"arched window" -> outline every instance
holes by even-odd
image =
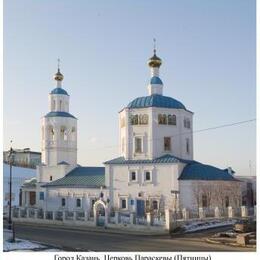
[[[140,124],[146,125],[147,123],[148,125],[148,115],[146,114],[142,115],[141,114],[141,119]]]
[[[171,125],[176,125],[176,115],[168,115],[168,124]]]
[[[166,118],[165,119],[166,115],[158,114],[158,124],[165,124]]]
[[[138,125],[138,115],[133,115],[132,118],[132,125]]]
[[[62,126],[60,130],[61,138],[61,140],[65,140],[66,142],[67,138],[67,134],[66,127],[64,126]]]
[[[49,135],[51,140],[54,140],[55,132],[54,133],[54,128],[51,126],[49,126]]]
[[[81,200],[82,199],[78,198],[76,200],[76,207],[81,207]]]
[[[167,124],[167,118],[166,114],[163,114],[162,118],[163,124]]]
[[[76,138],[76,128],[74,127],[72,127],[71,134],[71,139],[74,141]]]

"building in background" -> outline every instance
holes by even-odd
[[[22,167],[33,168],[35,169],[37,165],[39,165],[41,162],[41,153],[39,152],[32,151],[28,148],[24,148],[26,149],[14,149],[15,154],[14,158],[14,162],[13,165]],[[3,154],[3,162],[8,164],[9,162],[9,157],[8,159],[9,153],[9,151],[4,151]]]
[[[13,166],[12,169],[12,206],[18,206],[22,203],[21,200],[21,186],[26,182],[28,182],[25,180],[31,179],[36,177],[36,171],[37,170],[28,168]],[[5,212],[6,214],[9,201],[9,190],[10,170],[10,166],[4,162],[3,167],[3,200],[4,214]]]

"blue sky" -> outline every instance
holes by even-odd
[[[152,54],[153,38],[157,38],[157,53],[162,58],[161,77],[164,83],[164,94],[182,101],[188,109],[194,112],[194,130],[255,118],[256,114],[255,49],[255,0],[224,0],[212,1],[204,0],[160,1],[146,0],[132,1],[70,1],[47,0],[43,1],[27,0],[4,0],[4,149],[8,149],[11,138],[16,148],[29,147],[34,150],[40,150],[40,118],[48,112],[48,94],[55,86],[55,82],[51,79],[57,68],[57,57],[61,58],[61,70],[64,75],[63,87],[71,94],[70,110],[78,119],[78,153],[79,163],[83,165],[101,165],[103,161],[118,156],[118,111],[136,97],[147,95],[147,85],[149,78],[149,70],[146,64],[147,60]],[[232,166],[240,174],[249,174],[249,159],[255,171],[255,145],[256,139],[255,122],[242,125],[194,134],[194,154],[196,160],[222,167]]]

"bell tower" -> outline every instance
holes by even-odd
[[[56,88],[53,89],[49,95],[49,112],[43,117],[41,121],[42,133],[41,141],[42,153],[42,162],[47,166],[55,166],[59,164],[77,165],[77,119],[73,115],[69,113],[69,94],[62,87],[62,82],[64,77],[60,71],[59,62],[58,64],[58,69],[54,76],[54,80],[56,81]]]

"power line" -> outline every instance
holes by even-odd
[[[188,131],[181,133],[175,134],[171,136],[166,136],[169,137],[174,137],[183,135],[187,135],[199,133],[214,130],[229,127],[236,126],[248,123],[255,122],[256,120],[256,118],[252,118],[254,119],[243,120],[245,121],[239,121],[231,123],[206,128],[192,131]],[[98,148],[94,148],[90,150],[92,150],[117,148],[121,147],[118,145],[112,145],[110,146],[106,146]],[[160,138],[152,138],[147,141],[150,142],[162,139],[162,137],[158,137]],[[132,145],[133,143],[134,142],[129,142],[129,145]]]

